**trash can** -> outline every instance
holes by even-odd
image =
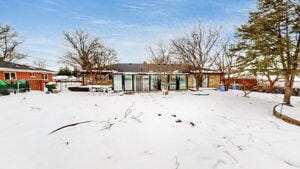
[[[220,86],[219,90],[222,91],[226,91],[226,89],[225,85],[220,85]]]
[[[8,89],[9,85],[7,82],[3,81],[0,80],[0,95],[9,95],[10,93]]]
[[[21,80],[16,83],[17,87],[17,89],[20,91],[18,92],[23,92],[30,91],[30,86],[28,82],[25,80],[23,79]]]
[[[232,85],[232,90],[238,90],[238,86],[235,84]]]
[[[50,82],[46,84],[47,92],[46,91],[47,94],[52,93],[53,93],[53,90],[56,89],[56,83],[54,82]]]

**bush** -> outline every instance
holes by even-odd
[[[10,93],[8,89],[6,88],[0,88],[0,95],[9,95]]]

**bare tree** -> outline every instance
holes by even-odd
[[[118,60],[117,54],[115,50],[101,45],[98,50],[94,53],[91,59],[91,61],[95,68],[100,69],[104,67],[105,66],[113,64],[119,61]]]
[[[220,53],[218,50],[219,37],[220,37],[218,29],[210,28],[206,29],[203,25],[199,24],[188,36],[174,40],[172,42],[174,49],[176,54],[182,62],[192,66],[195,72],[196,84],[197,89],[202,86],[203,77],[203,73],[205,69],[210,69],[215,63],[216,59]]]
[[[44,59],[38,59],[34,61],[33,60],[33,65],[38,68],[44,68],[42,69],[46,68],[46,60]]]
[[[99,83],[100,84],[106,80],[109,76],[109,74],[103,77],[101,77],[103,68],[107,66],[118,62],[118,59],[117,54],[115,50],[101,45],[98,50],[94,53],[91,59],[91,62],[94,68],[93,68],[94,70],[93,71],[95,79],[97,79],[95,83]]]
[[[168,94],[169,83],[168,76],[170,74],[175,70],[177,65],[175,63],[174,56],[172,53],[171,47],[167,45],[165,45],[163,41],[162,41],[153,46],[151,46],[147,47],[147,50],[150,56],[150,63],[155,64],[156,64],[157,71],[156,69],[155,71],[159,72],[158,76],[159,74],[158,80],[160,81],[161,85],[163,88],[163,94]]]
[[[222,73],[221,81],[223,81],[225,77],[226,75],[229,80],[230,76],[230,75],[235,66],[236,62],[236,60],[237,56],[236,51],[232,51],[231,48],[232,45],[230,44],[229,39],[221,44],[221,48],[220,53],[217,57],[215,64],[216,67],[219,72]]]
[[[8,25],[0,25],[0,61],[16,61],[22,59],[23,59],[27,56],[24,54],[18,53],[16,50],[16,49],[22,42],[17,40],[18,36],[17,32],[14,29],[14,28]]]
[[[89,71],[92,76],[96,76],[100,73],[101,75],[101,70],[104,66],[112,64],[118,61],[117,54],[115,50],[105,47],[98,37],[94,37],[87,32],[82,30],[76,30],[70,33],[66,32],[64,34],[65,40],[69,43],[70,47],[62,58],[63,62],[79,69]]]
[[[89,33],[82,30],[74,30],[76,31],[70,33],[65,31],[64,36],[65,40],[66,40],[70,47],[62,58],[63,62],[72,66],[77,67],[83,70],[88,70],[92,68],[92,65],[91,60],[93,56],[101,45],[99,38],[93,38]]]
[[[170,64],[174,63],[174,54],[173,56],[171,50],[170,46],[165,45],[163,41],[161,41],[154,46],[156,47],[151,46],[147,47],[147,49],[149,53],[151,58],[150,62],[156,64]]]

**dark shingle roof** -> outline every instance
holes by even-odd
[[[110,69],[115,70],[119,72],[159,72],[167,72],[176,71],[176,70],[183,73],[189,73],[191,69],[190,66],[182,64],[167,64],[169,65],[163,64],[147,64],[129,63],[118,63],[120,64],[116,64],[109,66]]]
[[[34,71],[40,71],[53,72],[53,71],[45,69],[39,68],[34,67],[21,64],[13,63],[12,62],[0,61],[0,70],[1,68],[12,69],[19,70]]]

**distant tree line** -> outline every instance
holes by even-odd
[[[57,74],[58,75],[69,76],[73,76],[78,77],[79,74],[79,70],[77,68],[73,68],[73,70],[71,69],[67,66],[65,67],[63,67],[59,68],[59,70]]]

